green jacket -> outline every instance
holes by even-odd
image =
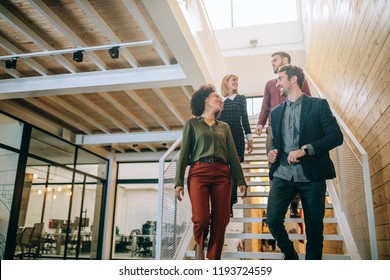
[[[238,186],[246,184],[231,132],[228,124],[221,121],[216,120],[215,124],[210,127],[201,116],[187,121],[184,127],[182,135],[182,142],[178,165],[176,171],[176,175],[175,186],[184,186],[184,176],[187,165],[197,162],[200,158],[213,157],[217,157],[223,159],[230,167],[233,179],[236,179]]]

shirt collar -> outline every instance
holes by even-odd
[[[287,106],[297,105],[301,104],[301,103],[303,99],[303,94],[296,100],[294,101],[296,102],[293,102],[286,98]]]
[[[201,116],[196,116],[196,119],[200,121],[204,121],[204,118]],[[219,123],[219,121],[216,117],[215,119],[215,125],[218,125]]]
[[[233,94],[233,95],[226,97],[223,96],[222,98],[224,102],[226,99],[229,99],[233,101],[234,99],[237,95],[238,94]]]

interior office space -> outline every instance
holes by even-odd
[[[1,258],[115,259],[154,258],[158,179],[157,161],[178,138],[185,121],[190,117],[189,102],[192,91],[200,85],[211,82],[218,86],[225,73],[234,72],[240,76],[240,91],[248,97],[261,97],[266,81],[274,77],[270,63],[270,54],[283,49],[291,54],[294,64],[302,66],[312,78],[367,152],[369,160],[379,258],[390,259],[389,219],[390,215],[389,166],[389,84],[389,4],[385,1],[289,1],[295,3],[296,19],[244,27],[211,29],[213,14],[206,15],[207,1],[114,0],[8,1],[0,3],[0,136]],[[23,230],[36,227],[40,246],[22,243]],[[223,8],[229,7],[234,1],[227,1]]]

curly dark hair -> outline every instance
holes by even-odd
[[[191,104],[192,114],[195,116],[201,116],[205,109],[205,101],[206,99],[210,94],[211,93],[216,91],[215,86],[211,84],[207,84],[209,85],[204,85],[200,86],[200,88],[193,93],[191,100]],[[218,114],[219,115],[220,111]]]

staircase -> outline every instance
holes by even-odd
[[[283,254],[278,247],[273,247],[266,242],[262,247],[262,240],[273,240],[272,236],[266,228],[262,226],[266,209],[269,190],[268,165],[265,146],[266,134],[264,130],[261,136],[254,135],[254,151],[250,154],[246,154],[242,166],[247,183],[249,187],[248,192],[248,196],[243,200],[239,198],[239,202],[233,206],[235,217],[231,218],[225,234],[225,246],[222,255],[222,259],[267,259],[274,260],[283,258]],[[351,259],[351,257],[343,252],[345,250],[343,244],[344,239],[342,235],[338,234],[338,221],[333,212],[333,206],[328,195],[327,197],[326,208],[324,222],[324,248],[323,259],[330,259],[334,260],[343,259]],[[303,218],[290,218],[286,215],[285,225],[291,239],[299,255],[300,259],[304,259],[306,236],[302,230],[304,226]],[[254,133],[257,123],[257,116],[250,118],[251,129]],[[194,258],[194,251],[186,251],[186,257],[190,258]]]

